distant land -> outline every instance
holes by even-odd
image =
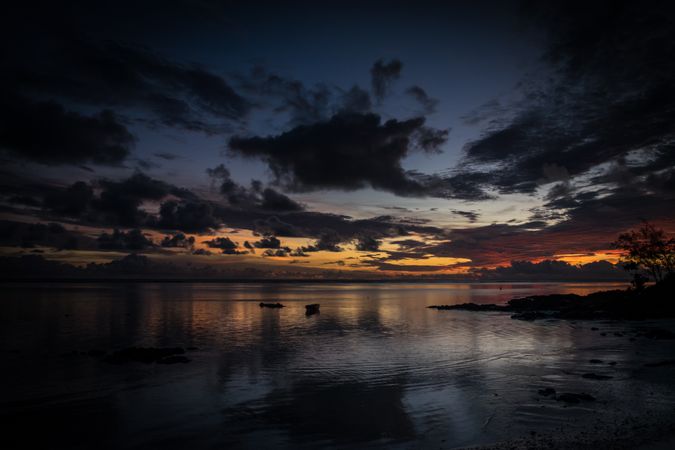
[[[509,266],[468,271],[460,274],[416,275],[399,274],[388,276],[371,273],[358,273],[337,270],[327,271],[314,271],[306,268],[302,271],[266,272],[253,268],[216,267],[212,265],[182,265],[171,262],[158,262],[145,255],[130,254],[108,263],[91,263],[81,266],[49,260],[41,255],[31,255],[0,257],[0,281],[83,282],[127,281],[142,282],[226,282],[231,283],[244,282],[249,283],[262,282],[285,283],[311,282],[330,283],[423,282],[595,282],[628,282],[630,276],[618,265],[604,261],[575,265],[562,261],[547,260],[536,263],[515,260]]]

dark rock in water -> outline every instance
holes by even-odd
[[[184,356],[178,355],[172,355],[174,356],[169,356],[162,358],[158,360],[157,361],[158,364],[169,364],[184,363],[188,363],[192,360]]]
[[[660,367],[671,366],[675,366],[675,359],[670,359],[672,360],[665,360],[656,362],[648,363],[645,364],[645,367]]]
[[[618,363],[616,361],[612,361],[608,363],[610,366],[614,366]]]
[[[540,389],[538,390],[538,394],[544,396],[548,396],[552,395],[555,396],[556,392],[556,390],[552,388],[546,388],[544,389]]]
[[[597,331],[600,329],[596,327],[591,327],[591,330],[593,331]]]
[[[184,354],[185,350],[179,347],[173,348],[154,348],[130,347],[112,353],[105,357],[104,361],[114,364],[122,364],[132,362],[152,363],[171,356]]]
[[[602,375],[597,374],[593,373],[586,373],[581,376],[586,379],[601,380],[608,380],[613,378],[612,376]]]
[[[591,359],[590,358],[589,363],[594,364],[602,364],[603,362],[602,360],[598,359]]]
[[[306,315],[311,315],[316,314],[320,312],[320,304],[310,304],[305,306],[306,310]]]
[[[556,396],[555,399],[562,402],[576,404],[582,401],[595,401],[596,399],[592,395],[585,393],[563,393]]]
[[[259,305],[262,308],[283,308],[284,306],[283,304],[276,302],[278,303],[268,303],[260,302]]]

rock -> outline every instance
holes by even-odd
[[[591,327],[591,330],[593,331],[597,331],[600,329],[596,327]]]
[[[556,401],[563,401],[561,402],[576,404],[582,401],[595,401],[596,399],[592,395],[585,393],[563,393],[555,397]]]
[[[310,304],[305,306],[306,310],[306,315],[311,315],[316,314],[320,312],[320,304]]]
[[[593,373],[586,373],[581,376],[586,379],[601,380],[608,380],[613,378],[612,376],[602,375],[597,374]]]
[[[590,358],[589,363],[594,364],[602,364],[603,362],[602,360],[598,359],[591,359]]]
[[[556,390],[552,388],[543,388],[545,389],[540,389],[538,390],[538,394],[544,396],[548,396],[552,395],[555,396],[556,392]]]
[[[277,302],[278,303],[268,303],[260,302],[259,305],[262,308],[281,308],[286,307],[282,304]]]
[[[110,354],[104,358],[104,361],[114,364],[122,364],[132,362],[141,362],[147,364],[160,361],[160,359],[176,355],[180,355],[185,353],[184,349],[179,347],[173,348],[153,348],[131,347],[125,349],[119,350]]]

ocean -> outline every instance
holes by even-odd
[[[482,445],[539,433],[580,433],[594,427],[610,427],[629,417],[673,417],[675,391],[671,369],[647,369],[645,364],[673,357],[673,341],[658,342],[640,337],[640,330],[664,323],[596,321],[518,321],[505,313],[433,310],[429,304],[502,303],[514,297],[551,293],[587,293],[626,286],[612,283],[496,283],[492,284],[392,283],[336,284],[314,283],[54,283],[14,284],[2,284],[0,324],[0,417],[5,431],[0,435],[1,448],[165,448],[451,448]],[[184,358],[173,364],[134,362],[112,363],[108,356],[127,347],[181,348]],[[595,400],[569,404],[538,393],[547,387],[560,392],[589,393]],[[306,316],[305,304],[320,303],[320,314]],[[260,308],[260,302],[282,302],[284,309]],[[601,378],[585,378],[591,372]]]

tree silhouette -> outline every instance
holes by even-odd
[[[634,285],[638,290],[643,286],[645,281],[644,276],[639,272],[644,271],[651,275],[654,281],[659,282],[675,272],[675,239],[667,237],[664,231],[657,228],[645,220],[639,229],[621,234],[613,244],[614,247],[624,251],[621,260],[625,269],[634,273]]]

